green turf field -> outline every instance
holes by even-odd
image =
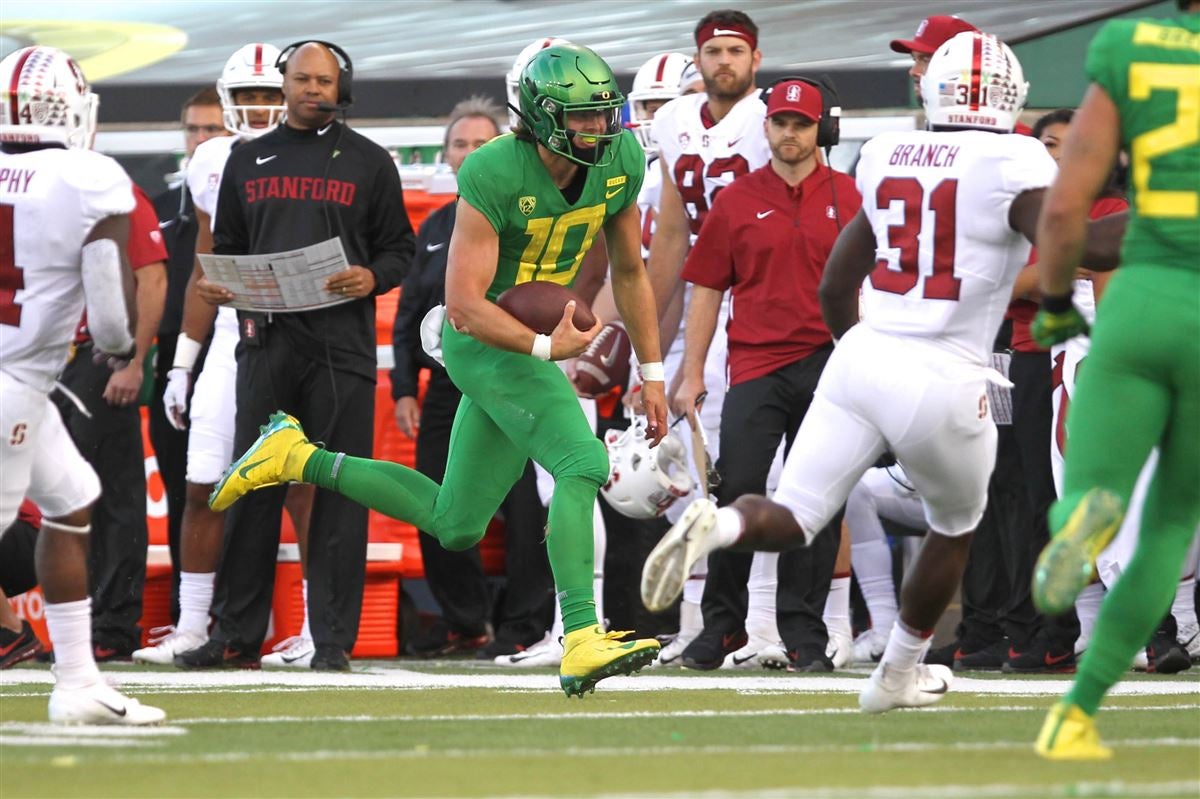
[[[1030,749],[1046,708],[1066,684],[1065,679],[1015,679],[970,675],[935,709],[867,717],[857,711],[856,692],[865,672],[819,677],[764,673],[690,673],[653,671],[609,681],[584,700],[568,700],[558,691],[553,671],[509,671],[466,663],[414,664],[356,663],[355,675],[226,672],[198,674],[125,668],[105,669],[126,691],[169,712],[168,725],[155,728],[62,728],[44,723],[50,674],[43,668],[16,668],[0,678],[0,797],[80,797],[553,796],[987,797],[1200,796],[1200,679],[1186,674],[1171,678],[1132,677],[1107,704],[1100,731],[1118,755],[1108,763],[1060,765],[1039,760]]]

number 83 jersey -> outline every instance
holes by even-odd
[[[459,196],[487,218],[499,236],[499,254],[496,275],[485,296],[493,302],[507,287],[535,280],[548,280],[568,287],[573,284],[583,257],[606,221],[637,201],[645,171],[645,154],[633,134],[626,130],[611,146],[618,148],[613,159],[607,166],[585,168],[584,183],[577,199],[571,203],[554,183],[540,159],[536,145],[508,133],[494,139],[469,155],[457,173]]]
[[[688,218],[691,238],[694,242],[718,192],[737,178],[765,165],[771,157],[763,127],[765,108],[757,90],[742,99],[718,122],[713,121],[707,110],[707,94],[699,93],[676,98],[659,109],[654,118],[654,136],[660,147],[660,155],[667,173],[678,190]]]
[[[856,177],[862,197],[862,210],[872,227],[876,241],[876,266],[863,285],[862,307],[866,324],[880,332],[928,339],[981,366],[989,363],[993,342],[1010,299],[1012,284],[1028,258],[1031,244],[1008,224],[1011,202],[1023,192],[1050,186],[1058,167],[1038,140],[1022,135],[963,130],[952,132],[911,131],[880,134],[863,147]]]

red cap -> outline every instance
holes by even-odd
[[[894,39],[890,44],[891,50],[901,53],[913,53],[932,54],[944,43],[959,33],[978,30],[976,27],[958,17],[939,15],[925,18],[919,25],[912,40]]]
[[[778,83],[772,87],[768,95],[766,115],[769,117],[782,112],[792,112],[797,113],[813,122],[820,121],[823,109],[823,101],[820,89],[810,84],[797,80],[791,80]]]

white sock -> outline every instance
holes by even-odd
[[[892,571],[892,553],[885,540],[873,540],[862,544],[856,543],[851,546],[852,565],[869,612],[872,627],[879,635],[887,635],[896,619],[898,610]]]
[[[755,552],[753,558],[747,588],[748,599],[746,621],[747,631],[753,636],[764,638],[773,643],[780,639],[777,626],[776,603],[778,583],[778,553],[766,552]]]
[[[698,561],[693,568],[691,573],[685,582],[683,592],[683,601],[697,605],[701,603],[706,582],[707,572],[707,556]]]
[[[1090,640],[1097,617],[1106,592],[1103,584],[1098,581],[1090,584],[1084,588],[1076,598],[1075,607],[1080,625],[1080,634],[1076,644],[1076,650],[1081,651],[1086,648]]]
[[[564,636],[564,627],[562,619],[560,603],[556,600],[554,604],[554,617],[550,631],[550,636],[553,641],[557,641]]]
[[[831,636],[836,633],[848,638],[852,638],[852,630],[849,611],[850,603],[850,576],[835,577],[831,581],[824,609],[823,616],[824,622]]]
[[[881,664],[886,664],[891,671],[909,672],[914,670],[926,649],[930,640],[929,636],[913,632],[897,618],[894,624],[881,660]]]
[[[183,571],[180,575],[180,615],[177,630],[181,633],[185,632],[200,636],[207,637],[210,613],[214,590],[215,572],[199,573]]]
[[[715,533],[719,547],[724,548],[731,546],[739,539],[744,529],[744,519],[739,512],[730,507],[726,507],[717,509]]]
[[[82,600],[45,605],[44,616],[54,652],[55,664],[53,670],[56,686],[65,689],[83,688],[102,681],[100,674],[94,659],[91,631],[91,597]]]
[[[1195,603],[1195,592],[1196,584],[1195,575],[1193,574],[1180,580],[1178,584],[1175,598],[1172,605],[1171,612],[1175,619],[1179,630],[1187,628],[1194,629],[1197,625],[1197,615]]]
[[[595,607],[598,622],[602,628],[607,629],[607,625],[603,607],[604,585],[604,568],[606,555],[607,535],[598,499],[593,506],[593,542],[594,564],[593,587]]]
[[[299,636],[310,641],[312,638],[309,621],[308,586],[308,579],[302,579],[302,596],[304,608],[304,614],[302,627]]]

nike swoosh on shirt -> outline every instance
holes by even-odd
[[[765,218],[774,212],[775,208],[770,210],[756,213],[756,217],[760,220]]]
[[[332,123],[318,130],[318,136],[323,136],[331,128],[332,124]]]
[[[616,196],[620,192],[624,190],[624,186],[618,188],[611,191],[606,191],[605,195],[606,199],[610,199]]]
[[[256,157],[256,165],[262,165],[276,158],[278,154],[265,157]]]
[[[446,242],[442,242],[434,244],[426,244],[426,252],[434,252],[439,250],[446,246]]]
[[[265,458],[260,460],[249,463],[242,467],[239,471],[239,475],[244,479],[248,479],[248,472],[257,466],[267,462],[271,458]]]

